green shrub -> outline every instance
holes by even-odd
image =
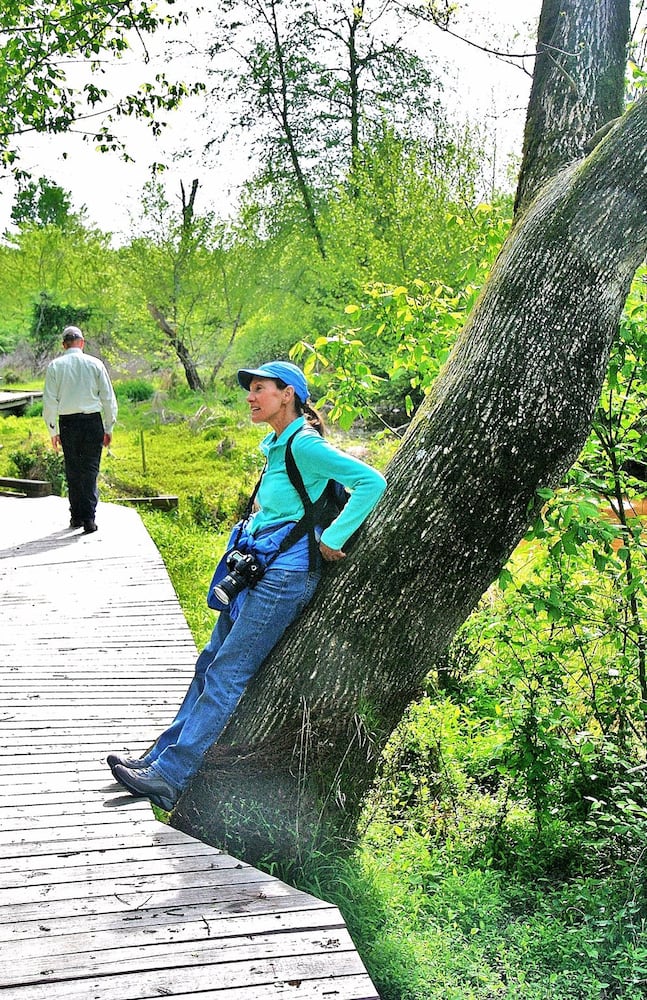
[[[53,493],[59,496],[63,494],[63,486],[65,479],[63,453],[54,450],[47,445],[39,441],[35,441],[27,447],[16,450],[10,453],[10,462],[19,478],[48,481],[52,483]]]
[[[218,521],[217,513],[213,509],[206,500],[202,491],[196,494],[187,496],[187,502],[191,518],[197,526],[206,529],[213,529],[216,525]]]
[[[35,442],[28,447],[20,450],[13,451],[10,455],[10,460],[17,475],[22,478],[29,479],[45,479],[45,446],[39,442]]]
[[[155,388],[148,380],[142,379],[133,379],[133,380],[118,383],[115,387],[115,394],[118,400],[128,400],[131,402],[143,402],[152,398],[155,392]]]

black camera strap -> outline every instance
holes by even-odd
[[[286,444],[285,461],[287,474],[293,487],[298,493],[304,509],[304,515],[292,528],[279,547],[279,552],[286,551],[306,534],[308,534],[309,567],[311,571],[317,567],[319,558],[319,550],[315,532],[315,528],[321,521],[324,516],[324,511],[328,505],[325,488],[319,500],[313,502],[309,497],[292,451],[292,442],[301,429],[301,427],[291,435]]]
[[[266,460],[260,475],[248,500],[243,514],[242,521],[244,525],[251,515],[258,492],[259,491],[263,476],[267,467],[267,460]]]
[[[238,545],[244,529],[251,515],[267,464],[266,460],[260,475],[247,502],[246,506],[241,519],[240,519],[237,533],[233,543],[229,546],[229,550],[236,549]]]

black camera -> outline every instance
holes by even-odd
[[[248,587],[254,587],[263,575],[264,569],[252,554],[244,554],[235,549],[227,555],[226,564],[229,573],[213,589],[213,593],[220,603],[226,606],[244,589]]]

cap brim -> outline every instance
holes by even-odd
[[[267,371],[244,369],[239,370],[237,375],[240,386],[245,390],[249,390],[251,382],[254,377],[271,378]]]

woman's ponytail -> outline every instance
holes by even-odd
[[[297,416],[305,415],[307,423],[323,437],[326,431],[324,419],[320,413],[307,401],[303,402],[295,391],[294,396],[294,403]],[[283,389],[287,388],[287,383],[278,378],[273,379],[279,388]]]
[[[320,413],[311,406],[309,402],[302,404],[307,423],[323,437],[325,434],[325,425],[324,420]]]

